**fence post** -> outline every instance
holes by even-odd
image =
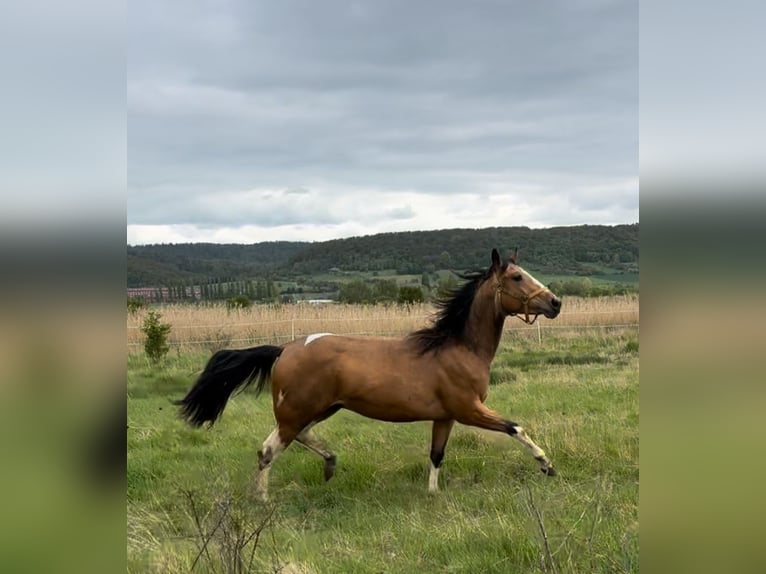
[[[291,340],[295,341],[295,327],[294,323],[295,321],[293,317],[291,320]]]
[[[541,326],[539,322],[537,324],[538,338],[538,342],[540,346],[542,344],[541,333]]]

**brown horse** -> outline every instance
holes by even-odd
[[[485,272],[466,275],[468,281],[441,303],[433,325],[401,338],[362,338],[321,334],[311,335],[280,346],[262,346],[241,350],[225,350],[215,353],[186,397],[179,401],[181,416],[194,426],[216,422],[233,391],[255,382],[258,394],[271,382],[273,408],[277,425],[258,452],[259,471],[256,480],[256,493],[266,500],[270,466],[276,457],[295,440],[323,458],[325,479],[329,480],[334,473],[337,457],[312,435],[311,428],[343,408],[374,419],[396,422],[433,420],[430,460],[429,491],[438,491],[438,474],[445,447],[454,422],[506,433],[528,447],[545,475],[554,475],[555,470],[543,450],[530,439],[522,427],[484,406],[490,380],[490,366],[499,344],[505,317],[516,315],[531,324],[540,313],[551,319],[560,313],[561,301],[548,289],[517,265],[516,253],[504,262],[493,249],[491,267]]]

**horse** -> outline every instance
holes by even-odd
[[[552,320],[561,312],[561,300],[518,265],[518,249],[504,261],[494,248],[488,270],[464,274],[465,283],[439,302],[431,325],[399,338],[366,338],[317,333],[280,345],[266,345],[238,350],[216,351],[184,398],[176,402],[181,417],[194,427],[215,424],[233,393],[255,383],[256,396],[270,384],[276,425],[257,452],[258,470],[255,479],[255,493],[261,500],[268,500],[268,475],[273,462],[294,440],[324,459],[324,479],[329,481],[335,472],[337,457],[312,432],[313,427],[344,408],[373,419],[394,422],[433,421],[430,454],[429,492],[438,492],[438,477],[445,450],[454,422],[508,434],[528,448],[544,474],[552,476],[557,472],[543,450],[529,438],[523,427],[484,406],[490,382],[490,367],[500,341],[506,316],[516,316],[531,325],[541,314]]]

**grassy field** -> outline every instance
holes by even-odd
[[[332,573],[423,572],[638,572],[638,332],[636,328],[553,331],[540,342],[522,332],[506,331],[493,367],[488,406],[524,426],[557,466],[559,476],[545,477],[525,449],[507,436],[455,425],[440,474],[441,493],[427,494],[430,423],[393,424],[374,421],[342,411],[315,429],[338,456],[336,476],[328,483],[322,481],[322,462],[313,454],[294,444],[275,462],[271,475],[272,504],[265,505],[250,498],[251,479],[256,468],[255,452],[274,425],[269,398],[246,393],[233,398],[219,423],[212,429],[194,430],[181,423],[169,401],[183,395],[209,356],[208,350],[175,352],[159,367],[151,367],[140,352],[128,355],[128,572],[232,572]]]

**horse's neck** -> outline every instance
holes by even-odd
[[[473,301],[466,330],[467,339],[470,343],[474,353],[489,364],[493,359],[499,345],[504,321],[504,317],[497,308],[493,292],[487,293],[488,289],[481,289]]]

